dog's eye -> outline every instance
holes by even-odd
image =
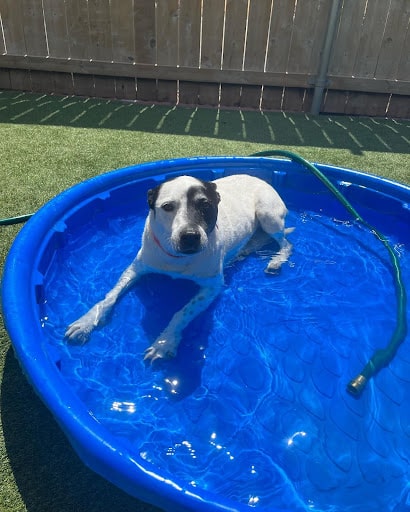
[[[168,212],[172,212],[175,208],[175,204],[172,202],[167,202],[163,204],[162,203],[161,207],[164,211]]]
[[[201,209],[205,209],[210,207],[211,205],[208,199],[204,198],[200,198],[197,200],[197,204]]]

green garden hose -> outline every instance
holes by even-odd
[[[337,188],[319,169],[299,155],[289,151],[283,150],[270,150],[252,154],[251,156],[265,157],[276,156],[285,157],[298,163],[310,170],[316,177],[320,179],[345,207],[353,217],[355,221],[359,221],[363,225],[384,245],[388,252],[392,264],[397,305],[396,322],[396,327],[388,345],[385,348],[376,350],[359,375],[351,380],[347,386],[347,391],[354,396],[359,396],[363,390],[367,382],[381,369],[389,364],[394,357],[400,344],[404,341],[407,333],[406,306],[406,291],[404,286],[399,262],[396,254],[386,239],[380,232],[361,217],[361,216]]]
[[[34,214],[26,214],[28,215],[23,215],[15,217],[0,219],[0,226],[4,226],[16,224],[25,222]]]

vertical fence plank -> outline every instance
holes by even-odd
[[[66,95],[74,95],[74,87],[72,73],[54,73],[54,90],[55,94]]]
[[[43,0],[45,23],[48,44],[49,56],[52,57],[69,58],[69,46],[67,28],[65,9],[65,3],[62,3],[61,0]]]
[[[127,63],[131,63],[135,61],[134,46],[134,30],[133,7],[133,0],[111,0],[110,7],[111,26],[112,48],[112,58],[114,62]]]
[[[248,4],[247,0],[226,0],[225,27],[225,32],[223,52],[222,63],[222,69],[242,70],[243,66],[243,61],[245,41],[245,32],[247,16],[247,10]]]
[[[180,0],[179,17],[179,32],[178,55],[178,62],[181,67],[191,67],[198,68],[200,63],[200,41],[201,19],[201,0]]]
[[[178,5],[178,0],[158,0],[156,11],[156,29],[157,51],[157,64],[160,66],[176,66],[178,63],[178,18],[179,14]]]
[[[332,49],[332,53],[329,68],[329,74],[337,76],[352,76],[360,38],[362,22],[365,10],[366,0],[344,0],[341,11],[338,31]]]
[[[401,53],[398,64],[398,68],[396,76],[397,79],[409,82],[410,80],[410,23],[408,23],[407,26],[406,34],[401,51]],[[409,2],[407,2],[406,7],[406,14],[408,18],[409,13],[408,11],[409,7]]]
[[[0,30],[0,56],[6,53],[6,48],[5,41],[4,37],[3,30]],[[3,26],[1,8],[1,4],[0,7],[0,28]]]
[[[178,42],[179,4],[178,0],[158,0],[156,7],[156,18],[157,66],[178,66]],[[157,87],[158,101],[170,101],[177,102],[177,95],[176,82],[166,80],[162,81],[158,80]]]
[[[222,69],[237,70],[243,69],[245,42],[245,32],[247,20],[248,0],[226,0],[225,25],[225,33],[222,60]],[[222,84],[220,102],[224,106],[239,106],[241,98],[241,85]]]
[[[356,115],[384,116],[387,111],[389,96],[388,94],[370,93],[354,92],[350,92],[345,107],[345,114]]]
[[[320,111],[324,113],[329,113],[342,114],[345,112],[345,108],[348,98],[348,91],[336,91],[328,89],[325,94],[324,101]]]
[[[24,35],[26,46],[26,53],[31,56],[46,56],[48,55],[42,6],[41,0],[23,0],[22,9],[23,7],[23,17]]]
[[[144,64],[156,64],[156,47],[157,43],[156,39],[155,22],[155,2],[151,0],[134,0],[134,10],[133,14],[135,46],[134,44],[135,63]]]
[[[112,43],[110,17],[110,7],[109,0],[88,0],[89,21],[90,37],[90,59],[102,61],[112,61]]]
[[[1,14],[5,40],[5,44],[8,54],[17,55],[24,55],[26,51],[23,23],[23,11],[22,0],[2,0],[1,7]]]
[[[409,96],[392,95],[390,101],[387,113],[392,117],[403,118],[407,119],[410,118],[410,100]]]
[[[4,68],[0,68],[0,89],[11,89],[11,85],[10,72],[9,70]]]
[[[200,62],[200,46],[201,24],[201,0],[180,0],[179,17],[179,31],[178,54],[178,61],[180,66],[187,67],[199,68]],[[199,93],[199,82],[182,82],[179,83],[179,102],[183,104],[197,104]]]
[[[304,2],[299,1],[296,8],[292,33],[292,38],[289,51],[289,58],[286,71],[290,73],[309,73],[316,74],[320,63],[320,54],[326,33],[327,25],[329,16],[330,0],[317,0],[314,2]]]
[[[270,33],[266,66],[266,70],[268,71],[285,73],[287,71],[288,59],[293,26],[293,20],[295,5],[295,0],[274,0],[273,4]]]
[[[292,37],[289,50],[289,57],[287,67],[287,73],[297,73],[307,75],[316,75],[320,64],[320,55],[326,33],[329,16],[329,11],[331,4],[331,0],[320,0],[313,3],[309,2],[298,2],[295,10]],[[290,88],[286,87],[284,93],[283,102],[283,109],[291,111],[307,111],[309,108],[309,92],[303,88]],[[286,86],[286,78],[284,84]]]
[[[116,78],[115,83],[115,96],[117,99],[132,100],[136,100],[136,83],[135,78]]]
[[[221,67],[224,14],[224,2],[221,0],[203,0],[202,34],[202,38],[201,45],[202,47],[200,67],[205,68],[220,69]]]
[[[20,70],[16,69],[16,70],[12,69],[10,72],[10,78],[11,88],[14,90],[31,91],[31,82],[30,71],[26,70]]]
[[[264,71],[269,31],[272,0],[250,0],[248,21],[248,25],[244,63],[244,70]],[[241,107],[259,108],[263,88],[260,86],[243,86],[241,93]]]
[[[30,71],[31,81],[31,91],[34,92],[50,94],[55,92],[55,88],[54,84],[53,75],[52,73],[43,71],[32,70]]]
[[[69,36],[69,56],[73,59],[86,60],[90,60],[89,41],[89,32],[88,9],[87,0],[70,0],[66,5],[67,28]]]
[[[202,0],[202,29],[201,52],[201,60],[200,64],[201,68],[214,69],[221,69],[222,47],[224,19],[224,1],[220,0]],[[205,83],[200,83],[199,92],[199,104],[203,105],[216,106],[219,104],[219,100],[220,88],[219,84]]]
[[[400,61],[397,56],[402,54],[402,50],[405,44],[407,28],[409,24],[410,8],[410,2],[407,0],[391,0],[391,3],[383,36],[375,73],[376,78],[397,78]],[[410,79],[410,72],[408,77]]]
[[[353,69],[353,76],[364,77],[374,77],[383,33],[388,11],[389,3],[384,0],[373,0],[367,3],[367,8],[365,13],[361,30],[355,63]]]
[[[270,23],[270,17],[272,0],[250,0],[250,4],[248,22],[248,27],[244,65],[244,70],[264,71],[265,59],[267,49],[268,35]]]

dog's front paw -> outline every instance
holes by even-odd
[[[65,333],[65,337],[70,343],[82,345],[88,342],[92,331],[94,326],[88,322],[83,321],[83,317],[80,318],[68,326]]]
[[[177,344],[170,341],[170,340],[160,338],[153,343],[150,347],[145,350],[144,360],[149,360],[153,362],[160,359],[169,359],[175,357],[177,350]]]

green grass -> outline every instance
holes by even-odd
[[[79,181],[115,168],[146,161],[194,155],[246,155],[266,149],[286,149],[297,152],[310,161],[326,163],[361,170],[410,184],[410,163],[409,154],[410,122],[379,119],[330,116],[317,117],[301,114],[268,113],[143,105],[103,100],[38,95],[0,91],[0,219],[35,211],[56,194]],[[44,511],[85,512],[153,511],[158,510],[129,497],[89,470],[80,462],[51,416],[27,383],[15,359],[5,330],[0,326],[1,420],[0,447],[0,512]],[[2,268],[7,251],[21,226],[0,227],[0,264]]]

